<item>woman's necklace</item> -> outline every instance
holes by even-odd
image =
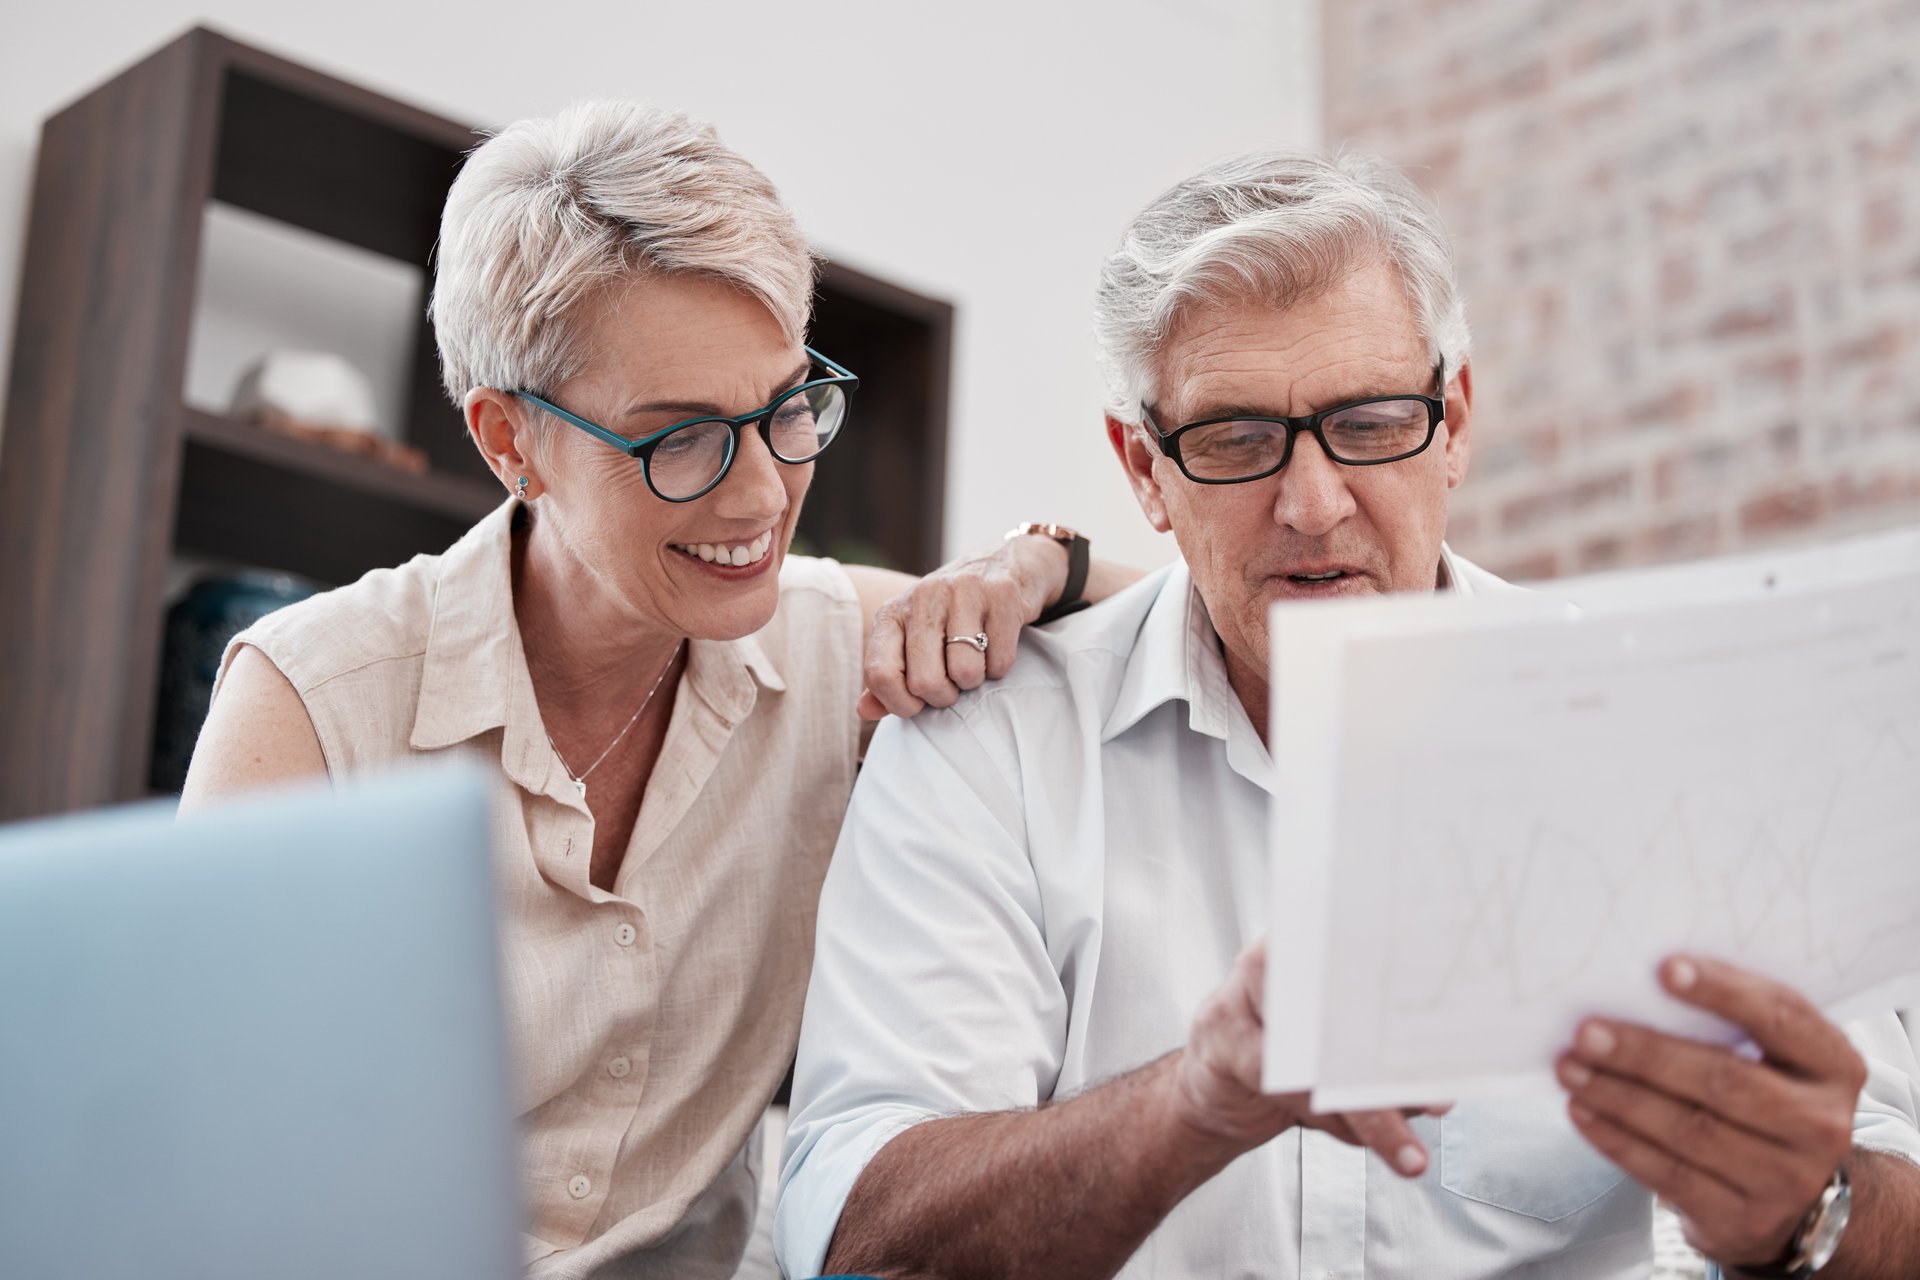
[[[676,645],[654,683],[629,720],[608,745],[583,772],[575,774],[548,733],[549,746],[575,783],[581,798],[585,799],[587,778],[612,752],[626,737],[660,688],[666,676],[678,658],[685,640]]]

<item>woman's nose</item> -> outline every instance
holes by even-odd
[[[784,509],[787,499],[786,488],[779,469],[783,466],[772,454],[760,432],[752,427],[741,430],[738,451],[727,474],[715,491],[716,513],[731,518],[751,518],[770,519]]]

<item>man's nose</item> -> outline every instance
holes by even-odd
[[[1355,511],[1355,503],[1348,485],[1348,468],[1333,461],[1324,451],[1315,437],[1302,432],[1295,440],[1292,456],[1278,477],[1279,485],[1275,500],[1274,517],[1277,522],[1307,537],[1318,537],[1330,532]]]
[[[758,429],[748,428],[740,433],[738,451],[727,474],[713,493],[715,513],[729,519],[771,519],[785,508],[787,497],[780,469],[784,465],[775,459]]]

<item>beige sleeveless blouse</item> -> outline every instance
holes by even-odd
[[[612,893],[588,882],[594,824],[544,733],[510,600],[510,538],[518,504],[509,500],[442,555],[420,558],[278,612],[234,640],[260,649],[292,682],[312,719],[331,777],[355,776],[454,751],[476,753],[499,771],[504,799],[496,842],[503,928],[503,987],[521,1088],[524,1191],[531,1214],[527,1261],[531,1277],[728,1277],[734,1272],[752,1229],[759,1165],[755,1128],[792,1058],[811,959],[817,894],[851,790],[857,757],[862,616],[847,574],[833,561],[788,557],[774,621],[753,636],[728,643],[693,640],[663,747]]]

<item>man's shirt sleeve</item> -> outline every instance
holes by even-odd
[[[947,1114],[1031,1107],[1049,1096],[1060,1071],[1069,1000],[1048,947],[1009,740],[997,760],[961,713],[980,715],[981,700],[969,699],[957,711],[927,711],[909,722],[889,718],[876,733],[823,889],[816,935],[816,952],[802,1028],[775,1228],[778,1259],[789,1276],[818,1275],[848,1193],[879,1147],[916,1122]]]
[[[1868,1064],[1869,1076],[1856,1107],[1854,1141],[1857,1146],[1898,1154],[1920,1165],[1920,1070],[1912,1046],[1897,1016],[1891,1012],[1848,1024],[1845,1030]]]

